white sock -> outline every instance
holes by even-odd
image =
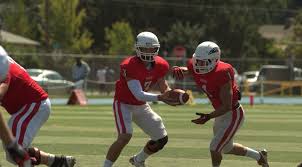
[[[253,149],[246,147],[246,149],[247,151],[245,156],[252,158],[258,161],[260,158],[260,153],[257,151]]]
[[[48,164],[46,165],[51,166],[52,165],[55,159],[55,155],[51,154],[48,154]]]
[[[104,163],[103,167],[112,167],[112,166],[114,162],[111,161],[107,159],[104,161]]]
[[[149,154],[145,153],[143,148],[136,156],[135,154],[135,158],[138,162],[142,162],[146,160],[149,156]]]

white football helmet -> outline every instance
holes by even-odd
[[[1,82],[6,79],[9,68],[10,63],[9,62],[7,54],[4,49],[0,46],[0,82]]]
[[[150,32],[142,32],[137,35],[135,46],[136,52],[138,57],[143,61],[149,62],[153,62],[154,60],[154,56],[158,55],[159,47],[160,49],[160,44],[156,35]]]
[[[220,59],[221,52],[219,46],[213,42],[207,41],[205,41],[198,45],[192,58],[193,63],[193,67],[194,71],[198,74],[203,74],[207,73],[211,71],[215,68],[217,64]]]

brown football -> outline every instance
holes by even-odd
[[[169,97],[171,100],[172,98],[174,102],[175,99],[175,103],[178,105],[182,105],[186,103],[189,99],[189,94],[187,94],[184,90],[180,89],[172,89],[174,90],[170,90]]]

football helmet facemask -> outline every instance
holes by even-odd
[[[213,42],[207,41],[205,41],[198,45],[192,58],[193,64],[193,68],[196,74],[205,74],[211,71],[215,68],[217,64],[220,59],[221,52],[219,46]]]
[[[153,62],[154,60],[154,56],[158,55],[159,47],[160,49],[160,44],[156,35],[150,32],[142,32],[137,35],[135,46],[135,49],[138,57],[143,61],[149,62]]]

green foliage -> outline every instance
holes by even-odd
[[[42,40],[47,44],[54,47],[56,49],[60,49],[71,52],[76,53],[80,53],[86,51],[92,45],[93,41],[91,37],[91,33],[87,31],[84,27],[82,27],[83,22],[86,17],[86,11],[83,9],[78,10],[79,0],[49,0],[48,12],[47,14],[47,5],[45,0],[41,6],[40,15],[43,20],[43,24],[39,26],[42,34]]]
[[[108,54],[113,55],[127,55],[132,53],[133,52],[134,42],[134,38],[131,27],[130,27],[129,23],[125,22],[117,22],[112,25],[112,28],[105,27],[105,38],[107,42],[108,50]]]
[[[33,37],[31,36],[32,30],[32,25],[29,24],[29,19],[27,15],[26,8],[26,7],[23,0],[14,0],[16,1],[12,1],[11,4],[6,7],[5,10],[0,10],[0,15],[2,15],[4,23],[3,28],[8,31],[11,32],[15,33],[22,36],[29,37]]]
[[[287,49],[292,53],[289,54],[292,54],[296,56],[298,58],[302,58],[302,26],[302,9],[296,17],[295,17],[293,25],[293,34],[294,32],[292,39],[291,39],[292,41],[288,47]]]
[[[22,66],[25,68],[29,68],[33,67],[38,68],[42,67],[43,65],[39,56],[34,54],[36,52],[36,48],[32,47],[24,47],[12,44],[6,43],[2,44],[1,44],[11,57]],[[26,54],[29,53],[31,54]]]
[[[166,33],[165,37],[163,39],[167,46],[166,47],[172,48],[177,45],[180,45],[185,47],[189,53],[186,55],[191,55],[191,54],[195,49],[197,45],[201,42],[204,35],[204,27],[198,24],[192,24],[189,22],[184,22],[186,23],[180,22],[179,21],[172,25],[170,31]]]

